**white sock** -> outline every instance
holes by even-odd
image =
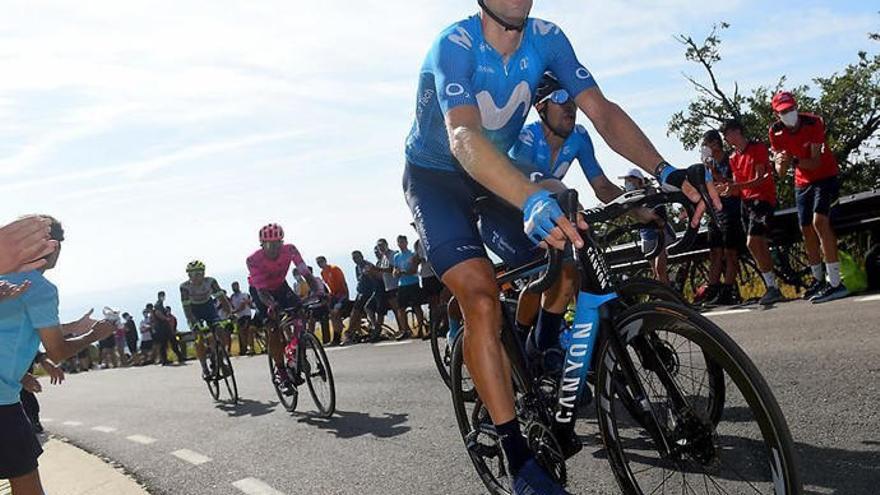
[[[826,269],[828,274],[829,282],[832,287],[836,287],[840,285],[841,280],[840,267],[840,262],[835,262],[833,263],[826,263]]]
[[[777,283],[775,275],[773,272],[766,272],[761,274],[763,278],[768,289],[772,287],[775,288],[777,287]]]
[[[819,264],[811,265],[810,268],[814,279],[820,282],[824,281],[824,271],[822,263],[817,263]]]

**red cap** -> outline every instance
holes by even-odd
[[[780,91],[772,98],[771,106],[774,112],[783,113],[797,105],[797,103],[794,97],[790,92]]]

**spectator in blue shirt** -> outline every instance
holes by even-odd
[[[0,301],[0,439],[0,479],[9,479],[13,493],[43,493],[37,468],[37,458],[43,451],[19,400],[22,383],[41,343],[52,362],[60,362],[74,355],[83,348],[114,333],[115,325],[106,321],[97,321],[91,318],[91,311],[75,322],[60,325],[58,311],[58,292],[55,286],[44,277],[43,273],[56,265],[59,256],[64,233],[60,223],[52,217],[42,216],[49,221],[51,238],[57,247],[39,265],[40,269],[0,276],[0,280],[15,285],[27,284],[30,288],[18,297]],[[77,335],[66,339],[65,334]]]
[[[418,272],[418,265],[414,252],[408,249],[408,238],[404,235],[398,235],[397,241],[400,251],[393,256],[394,274],[398,279],[397,297],[401,313],[405,314],[406,309],[411,307],[416,315],[418,328],[414,329],[417,334],[421,331],[421,337],[425,337],[427,331],[421,306],[422,300]],[[412,331],[409,327],[408,322],[404,316],[404,333],[403,338],[412,337]]]

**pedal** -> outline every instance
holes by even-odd
[[[496,458],[500,457],[501,453],[500,445],[496,442],[495,445],[486,445],[479,442],[479,436],[485,433],[478,430],[472,430],[467,436],[465,440],[466,446],[469,451],[483,458]],[[493,429],[493,435],[494,433],[494,427]]]

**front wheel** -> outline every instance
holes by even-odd
[[[237,384],[231,360],[229,355],[223,346],[218,346],[218,353],[220,366],[218,371],[224,382],[232,404],[237,404],[239,399]]]
[[[322,417],[331,417],[335,411],[336,396],[334,379],[329,361],[321,343],[310,333],[303,333],[299,343],[300,349],[300,369],[305,379],[312,397]]]
[[[751,493],[785,495],[799,495],[802,490],[796,463],[791,435],[781,410],[763,377],[742,349],[720,327],[693,311],[676,304],[656,302],[637,305],[626,310],[616,319],[615,328],[626,350],[626,356],[617,356],[610,338],[603,341],[597,373],[597,413],[602,436],[612,468],[623,493],[637,495],[663,492],[692,493],[695,487],[711,489],[711,493]],[[645,391],[635,408],[630,398],[621,396],[621,383],[625,381],[623,370],[630,362],[639,384],[626,390]],[[726,380],[723,412],[714,411],[717,400],[709,383],[718,366]],[[651,344],[648,352],[637,344],[659,340],[669,344],[662,350]],[[674,361],[662,357],[670,352],[675,354]]]
[[[213,344],[207,348],[206,363],[209,370],[209,377],[205,380],[211,396],[215,401],[219,399],[220,395],[219,372],[219,366],[220,360],[217,353],[217,346]]]
[[[279,373],[287,374],[286,366],[279,372],[272,354],[267,348],[267,354],[271,382],[282,406],[289,412],[295,411],[298,401],[298,392],[295,387],[291,384],[287,394],[279,381]],[[280,330],[267,328],[267,341],[273,337],[268,332],[280,332]],[[284,345],[279,342],[277,345]],[[283,341],[279,336],[279,341]]]

